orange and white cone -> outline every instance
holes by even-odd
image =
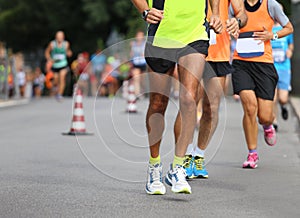
[[[78,88],[76,88],[75,103],[74,101],[73,115],[71,127],[70,131],[67,133],[63,133],[63,135],[91,135],[91,133],[87,133],[86,131],[84,114],[83,109],[83,98],[82,91]]]
[[[135,90],[134,86],[130,80],[129,82],[128,90],[127,103],[127,112],[130,113],[137,113],[136,99]]]

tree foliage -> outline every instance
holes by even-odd
[[[57,30],[61,30],[65,31],[67,39],[72,43],[72,47],[74,51],[94,51],[101,40],[105,42],[113,28],[126,37],[132,37],[137,29],[143,28],[146,26],[129,0],[65,0],[61,1],[45,0],[0,0],[0,41],[4,41],[6,45],[16,51],[31,51],[37,49],[44,48],[53,37]]]
[[[146,27],[130,0],[64,0],[60,1],[46,0],[0,0],[0,41],[6,42],[6,45],[16,51],[30,51],[45,47],[49,40],[51,40],[57,30],[64,30],[67,38],[72,44],[72,48],[75,52],[84,50],[91,51],[95,50],[98,45],[105,44],[107,38],[112,30],[116,30],[124,36],[128,38],[133,36],[137,29],[142,29]],[[284,6],[287,12],[290,16],[290,0],[279,0]]]

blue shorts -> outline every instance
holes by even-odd
[[[277,71],[279,78],[277,86],[278,89],[291,91],[291,70],[277,70]]]

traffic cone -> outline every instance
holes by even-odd
[[[79,88],[75,88],[76,92],[74,106],[73,111],[73,115],[71,127],[70,131],[67,133],[63,133],[63,135],[92,135],[92,133],[88,133],[86,132],[84,115],[83,108],[83,97],[82,92]]]
[[[130,80],[129,82],[128,88],[127,105],[127,110],[125,110],[129,113],[137,113],[136,98],[135,94],[135,90],[134,86]]]

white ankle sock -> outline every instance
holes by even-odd
[[[205,150],[201,150],[197,145],[193,153],[193,156],[197,156],[204,157]]]
[[[193,144],[191,144],[193,143],[189,144],[187,148],[186,155],[192,155],[194,151],[194,149],[195,149]]]

